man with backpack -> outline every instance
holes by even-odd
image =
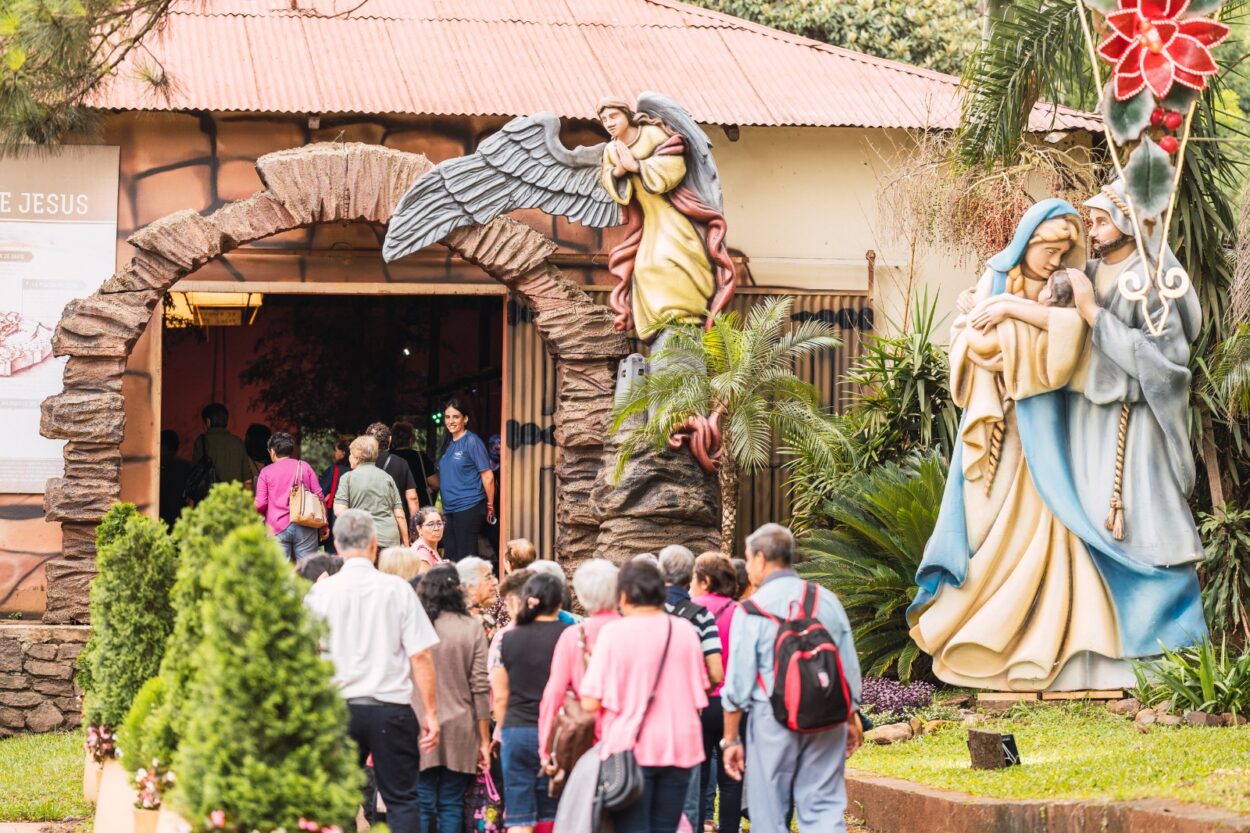
[[[756,592],[733,620],[722,701],[724,709],[723,764],[731,777],[740,778],[749,770],[745,789],[753,833],[785,833],[792,808],[801,833],[845,831],[845,761],[862,743],[863,731],[857,712],[860,699],[861,673],[849,622],[836,596],[828,590],[802,580],[793,569],[794,537],[786,527],[771,522],[757,529],[746,541],[747,571]],[[749,712],[746,739],[740,735],[744,712]]]

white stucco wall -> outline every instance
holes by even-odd
[[[866,289],[867,283],[866,250],[877,251],[874,299],[881,330],[889,319],[901,323],[906,305],[910,252],[906,241],[877,210],[878,181],[912,142],[905,131],[845,128],[741,128],[739,140],[731,142],[719,127],[709,127],[722,180],[730,245],[748,255],[757,285],[810,289]],[[928,289],[937,299],[938,317],[949,316],[959,291],[973,284],[980,269],[971,255],[961,259],[953,252],[918,251],[913,265],[916,290]],[[945,341],[946,325],[937,329]]]

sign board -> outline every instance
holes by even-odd
[[[40,405],[42,400],[61,391],[65,360],[52,357],[52,337],[67,302],[92,294],[114,271],[116,256],[119,156],[118,147],[62,146],[0,155],[0,425],[0,493],[42,493],[46,479],[63,473],[62,443],[39,436]]]

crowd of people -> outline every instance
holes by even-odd
[[[363,765],[371,764],[379,800],[365,799],[368,814],[381,805],[394,833],[460,833],[465,829],[547,833],[589,833],[610,824],[617,833],[674,833],[681,830],[738,833],[745,818],[759,832],[844,830],[844,762],[861,743],[863,727],[858,711],[860,674],[850,627],[834,595],[802,580],[793,569],[794,539],[787,528],[769,523],[747,538],[747,557],[737,565],[719,553],[696,555],[679,544],[623,560],[591,559],[576,568],[570,585],[559,563],[537,558],[529,541],[507,542],[500,582],[491,563],[476,556],[428,565],[380,548],[379,522],[364,508],[340,508],[333,532],[338,556],[314,555],[300,569],[312,583],[305,604],[329,626],[323,646],[351,715],[350,729]],[[796,614],[823,628],[835,650],[848,711],[841,719],[816,731],[796,731],[777,710],[773,646]],[[624,801],[613,795],[613,780],[619,772],[633,773],[634,786]],[[438,511],[422,506],[414,517],[439,518]],[[804,698],[792,684],[786,700]],[[584,731],[583,748],[569,739]]]
[[[349,732],[371,777],[361,810],[368,821],[384,816],[393,833],[461,833],[465,830],[576,833],[613,829],[619,833],[739,833],[746,818],[756,833],[844,830],[843,765],[862,740],[863,722],[858,713],[860,674],[849,624],[834,594],[803,581],[793,569],[794,538],[785,527],[769,523],[747,538],[745,560],[673,545],[653,553],[586,561],[569,576],[558,562],[540,558],[529,540],[491,541],[498,453],[470,431],[461,403],[451,399],[443,410],[447,434],[436,462],[413,448],[413,425],[375,423],[335,443],[334,462],[318,476],[286,432],[230,435],[224,406],[208,405],[186,476],[184,503],[198,499],[187,491],[211,477],[241,481],[254,490],[256,509],[292,564],[311,584],[305,604],[329,626],[322,645],[350,714]],[[265,465],[254,464],[255,443],[263,442]],[[796,633],[803,651],[782,645]],[[788,670],[780,680],[774,665],[784,661]],[[306,499],[323,508],[309,516]]]

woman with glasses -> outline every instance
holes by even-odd
[[[416,537],[413,547],[420,559],[432,567],[444,561],[438,551],[438,546],[444,535],[445,523],[442,513],[435,506],[424,506],[418,510],[413,521]]]
[[[467,556],[477,554],[479,534],[485,519],[494,517],[494,475],[488,450],[482,440],[468,428],[469,420],[459,400],[453,398],[445,404],[443,415],[446,432],[439,461],[439,486],[446,518],[444,552],[447,559],[457,561]]]

